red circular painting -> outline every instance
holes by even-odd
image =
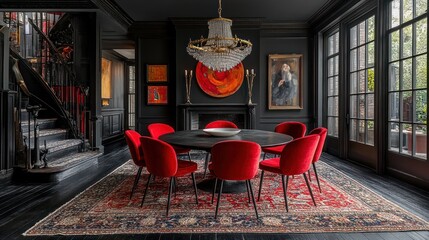
[[[200,87],[204,92],[213,97],[224,97],[229,96],[235,93],[239,89],[242,84],[244,77],[244,68],[242,63],[227,71],[221,72],[212,70],[207,67],[200,62],[198,62],[196,69],[196,76],[197,82]]]

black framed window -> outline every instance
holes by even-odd
[[[327,35],[325,39],[326,45],[326,65],[327,67],[326,72],[327,92],[326,97],[328,110],[326,114],[328,130],[328,135],[334,137],[338,137],[339,129],[339,80],[339,52],[339,29],[335,29],[332,33]]]
[[[135,66],[129,66],[128,69],[128,78],[129,82],[128,87],[128,129],[135,129],[136,125],[135,124],[135,108],[136,110],[135,101],[136,97],[135,84],[136,83],[135,78]]]

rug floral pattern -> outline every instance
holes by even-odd
[[[215,203],[211,205],[211,193],[199,190],[199,205],[195,204],[195,197],[190,177],[178,178],[176,194],[172,196],[169,218],[166,215],[168,179],[157,178],[151,183],[144,205],[140,207],[141,200],[148,175],[144,170],[137,189],[131,200],[129,197],[137,168],[133,165],[132,160],[123,165],[26,231],[25,235],[73,235],[163,233],[198,233],[221,232],[270,233],[346,232],[429,230],[429,223],[406,211],[373,192],[334,168],[322,162],[318,162],[318,171],[321,182],[322,193],[319,192],[314,175],[311,176],[311,185],[317,206],[314,206],[302,176],[290,178],[288,190],[289,213],[285,208],[280,176],[268,173],[265,174],[261,199],[257,204],[260,220],[256,219],[252,203],[248,201],[247,193],[223,194],[219,210],[218,218],[214,219]],[[196,175],[197,182],[203,180],[203,161],[198,161],[200,167]],[[259,174],[252,182],[256,198],[259,187]]]

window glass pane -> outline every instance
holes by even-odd
[[[366,66],[366,62],[365,51],[366,47],[365,45],[359,48],[359,54],[358,58],[359,64],[359,69],[364,69]]]
[[[365,121],[363,120],[359,120],[358,123],[358,137],[357,141],[363,143],[365,142]]]
[[[389,59],[390,61],[394,61],[399,59],[399,49],[400,43],[399,38],[399,30],[396,31],[391,33],[390,36],[389,41],[390,39],[389,54]]]
[[[338,119],[334,117],[328,117],[328,135],[336,137],[338,137]]]
[[[334,68],[334,75],[338,75],[339,73],[339,57],[337,56],[335,57],[334,58],[334,62],[333,60]]]
[[[416,118],[415,122],[420,123],[426,123],[427,121],[427,92],[426,90],[422,90],[420,91],[416,91],[416,102],[415,100],[416,106]]]
[[[358,112],[358,118],[363,119],[365,118],[365,94],[364,96],[363,94],[358,96],[359,98],[359,103],[358,101],[359,106],[357,107],[359,107]]]
[[[334,52],[334,36],[330,36],[328,39],[328,56],[333,54]]]
[[[391,16],[390,27],[392,28],[398,26],[400,23],[400,0],[394,0],[390,2],[390,8]]]
[[[416,4],[416,17],[421,15],[425,13],[427,10],[427,0],[415,0]]]
[[[374,145],[374,121],[367,121],[367,138],[366,143],[370,145]]]
[[[424,18],[416,23],[416,54],[424,53],[427,52],[427,43],[428,45],[427,38],[427,18]]]
[[[400,137],[401,147],[402,148],[400,152],[406,154],[411,155],[412,153],[413,144],[412,129],[412,125],[410,124],[401,124],[402,129],[402,133]]]
[[[348,138],[352,141],[357,141],[357,120],[352,119],[351,122],[350,126],[350,130],[349,135],[351,136]]]
[[[389,146],[388,146],[390,150],[398,152],[399,150],[399,125],[396,123],[390,123],[389,125],[390,130],[389,135]]]
[[[355,95],[351,95],[350,98],[350,117],[353,118],[357,118],[357,96]]]
[[[405,90],[412,89],[412,60],[411,58],[403,61],[402,62],[402,89]]]
[[[373,41],[375,38],[375,25],[374,21],[375,17],[373,16],[371,17],[367,20],[368,24],[368,41]]]
[[[350,51],[350,71],[356,71],[357,69],[357,49],[353,49],[355,50]]]
[[[426,159],[427,155],[427,144],[426,146],[427,138],[427,125],[416,125],[415,130],[415,149],[416,157],[422,158]]]
[[[334,95],[338,95],[339,93],[339,79],[338,81],[339,77],[337,76],[336,75],[333,79],[334,85]]]
[[[357,93],[357,72],[354,72],[350,74],[350,93],[355,94],[353,93]]]
[[[427,55],[422,55],[418,57],[416,57],[416,88],[427,88]]]
[[[374,42],[372,42],[367,45],[367,66],[369,67],[373,67],[374,65],[375,52],[374,47]]]
[[[374,68],[369,68],[371,69],[367,69],[367,92],[374,92],[375,86],[375,81]]]
[[[398,92],[394,92],[389,94],[389,107],[390,119],[388,120],[398,121],[399,119],[399,106],[400,108],[399,101],[399,94]]]
[[[413,120],[412,115],[413,109],[413,104],[412,91],[404,91],[406,92],[402,92],[402,120],[407,122],[411,122]]]
[[[403,6],[403,19],[402,23],[406,22],[412,19],[413,17],[413,1],[411,0],[402,0]]]
[[[361,93],[365,92],[366,88],[366,79],[365,72],[367,71],[363,70],[358,72],[359,76],[359,81],[358,85],[359,83],[358,90],[359,88],[359,93]]]
[[[366,107],[367,111],[367,113],[366,118],[369,119],[374,119],[374,94],[368,94],[367,97],[366,101],[367,105]]]
[[[365,26],[366,28],[366,22],[365,21],[361,22],[358,26],[358,45],[361,45],[365,43],[366,41],[366,31]]]
[[[330,58],[328,61],[328,67],[327,65],[328,69],[328,77],[333,76],[334,74],[334,58]]]
[[[350,29],[350,48],[355,48],[357,45],[357,28],[355,25],[354,27]]]
[[[407,57],[411,56],[413,51],[412,50],[413,34],[412,29],[412,25],[410,25],[408,26],[403,28],[402,31],[403,36],[402,37],[402,57]]]
[[[334,34],[334,52],[337,53],[339,52],[339,32],[338,32]]]
[[[399,90],[399,64],[398,62],[394,62],[389,65],[389,89],[392,90]]]
[[[330,96],[334,95],[334,81],[333,77],[329,77],[328,80],[328,96]]]

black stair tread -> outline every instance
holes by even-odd
[[[82,143],[82,140],[80,139],[65,139],[67,140],[51,141],[47,141],[46,147],[49,151],[49,153],[51,153],[68,148],[74,146],[76,146]],[[40,143],[40,149],[44,149],[45,148],[44,143]]]
[[[68,132],[68,130],[67,129],[55,128],[53,129],[43,129],[39,130],[39,137],[49,136],[50,135],[63,134]],[[30,134],[33,139],[34,131],[31,131]]]
[[[36,121],[40,124],[39,125],[46,123],[49,123],[57,121],[57,118],[47,118],[45,119],[39,119]],[[26,121],[22,121],[21,123],[21,127],[26,126],[28,129],[28,120]],[[32,126],[34,125],[34,121],[32,119],[30,122],[31,127]]]
[[[77,153],[63,157],[64,158],[59,158],[48,163],[48,167],[44,168],[36,169],[32,169],[28,170],[29,172],[36,173],[42,173],[57,172],[74,166],[77,165],[84,160],[92,159],[100,156],[104,153],[97,151],[86,151],[88,152],[83,152]]]

